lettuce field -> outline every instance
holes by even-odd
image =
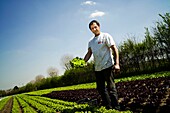
[[[115,109],[106,110],[105,107],[101,106],[101,99],[95,87],[96,87],[95,83],[90,83],[71,86],[55,88],[51,89],[42,90],[31,92],[10,96],[3,98],[0,102],[0,113],[120,113],[118,112],[125,113],[132,113],[130,112],[137,113],[170,113],[170,72],[161,72],[159,73],[149,74],[143,75],[124,78],[119,79],[115,79],[119,97],[119,102],[121,107],[121,111],[113,110]]]

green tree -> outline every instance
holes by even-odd
[[[156,41],[150,33],[148,29],[149,28],[145,28],[146,32],[145,33],[145,38],[143,42],[143,43],[145,46],[145,52],[144,50],[145,56],[145,61],[146,59],[145,63],[146,62],[145,64],[149,64],[147,65],[147,69],[149,67],[150,68],[155,67],[155,58],[156,58],[154,53],[156,50]]]
[[[154,32],[154,39],[157,40],[159,49],[160,54],[161,52],[161,57],[163,60],[166,59],[169,61],[170,61],[170,13],[167,13],[164,15],[159,14],[159,16],[164,20],[156,23],[156,28],[153,28]]]

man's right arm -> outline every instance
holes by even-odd
[[[92,54],[92,52],[91,48],[88,48],[88,52],[86,54],[84,58],[85,62],[87,62],[90,58]]]

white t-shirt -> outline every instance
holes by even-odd
[[[111,45],[115,45],[115,43],[112,37],[112,36],[107,33],[103,33],[101,32],[99,36],[95,37],[94,37],[89,41],[88,46],[90,48],[91,48],[93,56],[94,56],[95,70],[96,71],[100,71],[107,68],[111,67],[114,63],[112,52],[111,47],[110,49]]]

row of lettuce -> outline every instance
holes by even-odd
[[[0,102],[0,112],[2,110],[5,105],[9,100],[11,97],[10,95],[10,97],[6,97],[1,99]]]
[[[38,96],[32,96],[24,94],[17,94],[19,95],[11,96],[10,96],[6,98],[1,101],[0,102],[0,111],[2,110],[8,101],[12,98],[13,100],[13,104],[12,106],[11,113],[46,113],[54,113],[58,112],[63,113],[82,113],[86,112],[91,113],[97,112],[98,113],[108,113],[112,112],[114,113],[118,113],[120,112],[113,109],[111,110],[106,110],[105,107],[98,108],[93,106],[89,106],[88,104],[78,104],[74,102],[68,102],[60,100],[52,99],[44,97]],[[125,111],[121,113],[132,113],[129,111]]]

